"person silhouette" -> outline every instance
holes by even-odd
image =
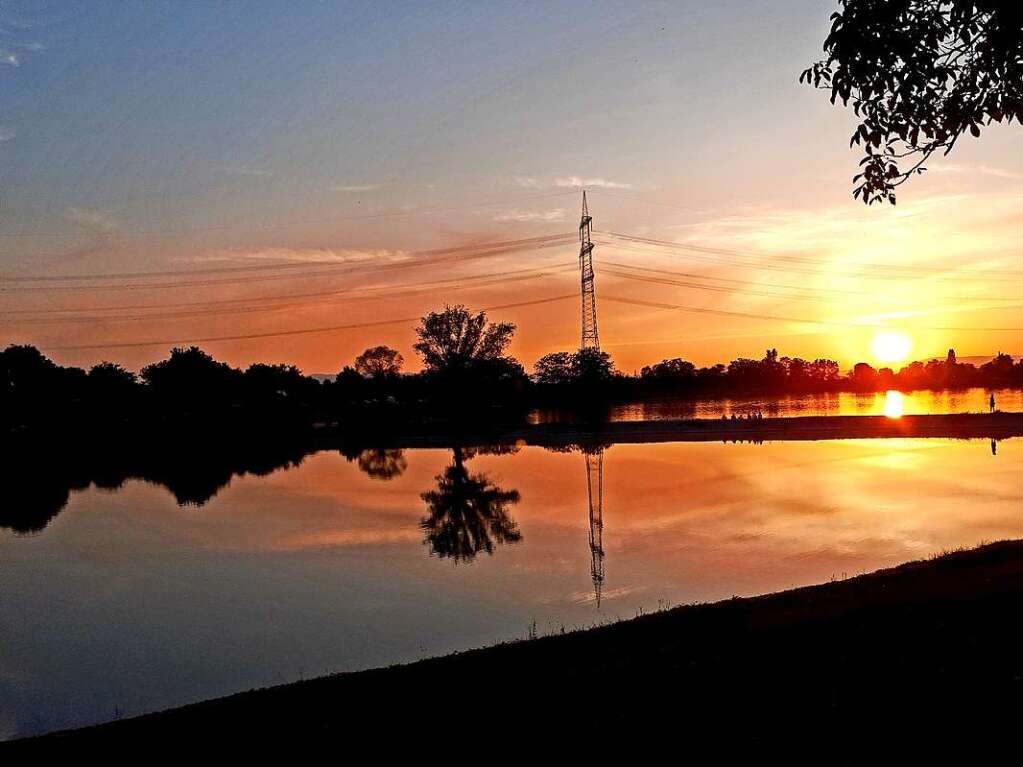
[[[989,408],[991,413],[995,412],[996,401],[993,392],[989,395]]]
[[[992,455],[997,455],[997,445],[996,441],[993,437],[990,442],[990,446]]]

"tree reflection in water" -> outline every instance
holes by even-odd
[[[508,505],[519,503],[520,495],[516,489],[506,490],[494,485],[484,473],[470,473],[464,462],[480,452],[516,452],[515,448],[472,450],[455,447],[452,464],[436,477],[437,487],[420,495],[430,513],[419,522],[425,534],[424,543],[430,546],[431,552],[442,558],[450,558],[457,562],[471,562],[481,552],[492,554],[496,545],[518,543],[522,538],[517,524],[508,512]]]
[[[371,478],[385,481],[400,477],[408,467],[404,449],[390,448],[375,448],[363,450],[357,457],[358,468]]]

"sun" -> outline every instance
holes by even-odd
[[[871,344],[871,351],[876,360],[888,363],[901,362],[907,359],[912,347],[912,342],[906,334],[900,332],[884,331],[876,334]]]

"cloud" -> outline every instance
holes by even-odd
[[[67,252],[53,255],[47,262],[50,266],[58,266],[77,262],[109,252],[117,245],[117,238],[121,231],[121,226],[115,218],[104,211],[75,207],[68,207],[63,217],[68,221],[79,226],[92,235],[85,244],[80,245]]]
[[[614,181],[598,177],[583,177],[575,175],[556,178],[550,181],[545,181],[534,177],[516,176],[513,181],[520,187],[530,189],[567,188],[636,189],[634,185],[627,183]]]
[[[545,188],[543,187],[547,186],[537,179],[530,177],[515,177],[515,183],[519,186],[524,188],[535,189]]]
[[[374,183],[372,184],[361,184],[339,185],[335,185],[328,187],[328,191],[347,193],[369,191],[378,189],[384,186],[382,183]]]
[[[0,49],[0,63],[15,67],[20,67],[20,58],[16,53],[7,49]]]
[[[198,256],[190,257],[186,260],[193,263],[228,262],[250,261],[255,260],[304,262],[313,263],[355,263],[371,261],[401,261],[409,256],[405,251],[387,250],[383,249],[375,250],[342,249],[326,248],[291,248],[269,247],[257,249],[223,249],[213,250]]]
[[[217,169],[224,174],[252,177],[269,177],[274,174],[268,170],[244,166],[221,166]]]
[[[119,233],[121,229],[119,222],[113,217],[104,211],[75,207],[69,207],[65,213],[65,218],[69,221],[78,225],[102,237],[110,237]]]
[[[581,188],[586,187],[591,188],[614,189],[634,189],[633,185],[626,183],[613,181],[597,177],[586,178],[578,176],[569,176],[555,179],[553,183],[554,186],[564,188]]]
[[[0,126],[0,144],[11,140],[16,137],[16,133],[11,129],[5,126]]]
[[[492,220],[498,222],[559,222],[565,220],[565,210],[561,208],[545,211],[508,211],[495,215]]]
[[[1005,179],[1017,180],[1023,178],[1023,174],[1004,169],[981,164],[980,165],[949,164],[945,165],[937,165],[928,168],[928,173],[935,174],[958,174],[981,175]]]

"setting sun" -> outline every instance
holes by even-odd
[[[900,362],[907,359],[911,350],[912,343],[908,336],[900,332],[886,332],[876,334],[871,344],[871,352],[877,361],[889,363]]]

